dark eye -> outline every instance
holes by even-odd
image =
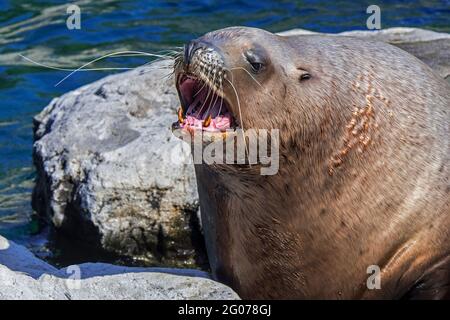
[[[253,73],[259,73],[265,69],[265,63],[264,59],[261,54],[258,53],[253,50],[248,50],[244,55],[246,59],[250,65]]]
[[[311,78],[311,75],[309,73],[304,73],[306,74],[302,74],[300,77],[300,81],[307,80]]]
[[[261,71],[262,71],[263,67],[264,67],[262,63],[251,63],[250,61],[250,64],[252,68],[253,72],[258,73]]]

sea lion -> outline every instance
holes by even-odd
[[[449,138],[450,85],[423,63],[408,53],[388,44],[347,37],[335,37],[319,35],[281,36],[259,29],[240,27],[232,27],[209,33],[185,45],[184,54],[175,61],[174,72],[181,105],[176,127],[194,134],[204,131],[214,135],[233,127],[279,130],[279,171],[274,175],[261,175],[258,166],[195,164],[205,238],[212,271],[215,277],[235,289],[242,298],[273,298],[346,299],[449,298],[450,291]],[[374,275],[379,281],[375,288],[368,283]]]

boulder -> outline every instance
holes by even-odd
[[[37,181],[33,196],[33,206],[40,215],[48,217],[57,230],[78,241],[122,255],[137,258],[147,264],[185,267],[200,266],[206,268],[206,258],[201,235],[198,214],[199,206],[193,167],[190,161],[189,148],[171,134],[169,127],[175,119],[178,101],[172,78],[166,76],[170,71],[170,64],[166,61],[147,67],[143,67],[127,72],[110,76],[54,99],[35,119],[35,140],[33,152],[35,165],[37,169]],[[420,58],[442,76],[450,80],[450,35],[431,31],[411,28],[393,28],[379,31],[354,31],[341,33],[335,36],[353,36],[389,42],[406,50]],[[281,34],[290,35],[310,33],[310,31],[295,29]]]
[[[236,293],[231,289],[210,279],[208,273],[197,270],[156,268],[143,268],[123,267],[100,263],[90,263],[70,266],[59,270],[37,258],[25,248],[0,236],[0,300],[11,299],[19,300],[28,299],[84,300],[97,299],[119,300],[134,299],[211,299],[222,300],[239,299]]]
[[[171,134],[169,127],[176,117],[174,111],[178,104],[175,88],[167,76],[168,64],[163,62],[144,68],[139,68],[129,72],[110,76],[54,99],[41,113],[34,118],[35,140],[33,151],[34,161],[37,171],[37,181],[33,194],[33,207],[41,215],[49,218],[56,230],[75,240],[125,256],[139,258],[144,264],[191,267],[205,264],[206,258],[202,244],[198,214],[199,206],[194,172],[191,164],[189,148]]]

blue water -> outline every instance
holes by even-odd
[[[243,25],[263,28],[274,32],[295,28],[334,33],[349,30],[366,29],[366,9],[373,1],[267,1],[263,0],[249,1],[230,0],[226,1],[95,1],[88,0],[73,2],[81,7],[81,30],[68,30],[65,23],[67,2],[51,0],[43,1],[16,1],[0,0],[0,234],[31,246],[39,246],[34,235],[38,232],[37,222],[33,218],[30,200],[34,174],[31,156],[32,146],[32,118],[55,97],[106,75],[106,72],[90,72],[78,73],[57,87],[53,86],[68,73],[32,66],[17,55],[21,53],[40,62],[63,67],[75,67],[106,53],[121,50],[137,50],[154,52],[170,47],[179,46],[190,39],[208,31],[234,25]],[[381,9],[382,28],[398,26],[420,27],[443,32],[450,32],[450,0],[435,1],[376,1]],[[94,66],[123,67],[133,67],[148,61],[130,57],[110,59]]]

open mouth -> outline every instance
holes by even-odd
[[[174,124],[176,128],[182,128],[206,131],[211,132],[222,132],[237,127],[237,122],[230,111],[229,104],[221,95],[204,81],[194,75],[183,73],[178,76],[177,85],[181,102],[181,107],[178,111],[178,123]]]

